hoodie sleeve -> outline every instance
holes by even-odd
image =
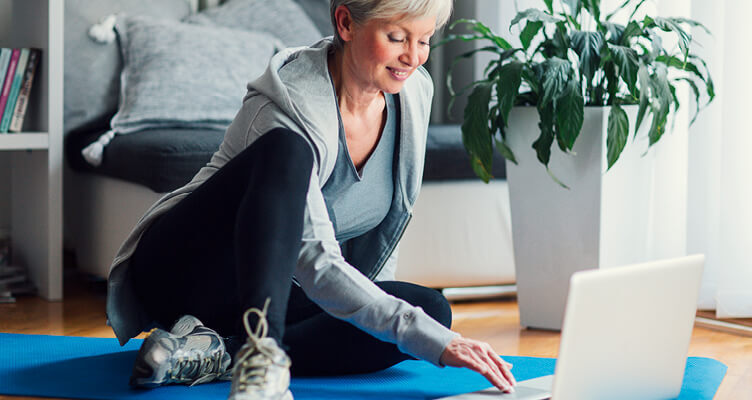
[[[330,314],[354,325],[381,340],[396,344],[400,350],[417,358],[424,359],[438,366],[440,356],[450,341],[459,335],[451,331],[426,314],[420,307],[415,307],[404,301],[386,293],[344,260],[330,222],[314,166],[311,177],[304,223],[303,241],[295,276],[303,289],[310,298]]]

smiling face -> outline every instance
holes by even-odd
[[[359,25],[349,20],[349,15],[342,15],[342,24],[338,24],[340,35],[345,43],[343,58],[343,66],[362,90],[369,91],[381,91],[394,94],[400,91],[406,79],[420,66],[426,62],[430,49],[429,41],[435,30],[435,17],[411,19],[397,19],[393,20],[373,19]],[[343,5],[342,13],[349,13]]]

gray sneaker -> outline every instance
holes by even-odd
[[[213,330],[204,326],[198,319],[189,315],[180,318],[173,326],[170,332],[160,329],[153,330],[143,343],[139,351],[130,380],[130,385],[137,387],[150,388],[168,384],[189,384],[193,385],[212,381],[216,379],[230,380],[230,374],[227,370],[231,362],[231,356],[226,353],[223,339]]]
[[[228,400],[292,400],[293,396],[289,389],[290,379],[290,359],[273,338],[266,337],[268,328],[266,317],[269,303],[268,298],[262,311],[252,308],[246,311],[243,317],[243,321],[248,335],[248,340],[237,353],[235,365],[233,369],[231,393]],[[259,319],[255,332],[249,328],[248,317],[252,313],[258,314]]]

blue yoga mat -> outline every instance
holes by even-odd
[[[210,383],[191,387],[177,385],[148,390],[135,390],[128,387],[128,380],[141,340],[133,340],[121,348],[115,339],[9,334],[0,334],[0,395],[14,395],[92,399],[226,399],[230,388],[229,382]],[[466,369],[438,368],[424,361],[406,361],[389,369],[372,374],[325,378],[295,378],[290,386],[296,400],[332,399],[429,399],[484,389],[490,386],[482,377]],[[689,357],[680,399],[712,399],[726,372],[727,366],[713,359]],[[504,359],[514,364],[513,372],[519,381],[554,373],[555,359],[509,356]]]

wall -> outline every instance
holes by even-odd
[[[690,138],[689,220],[691,229],[688,236],[689,251],[706,253],[706,259],[703,282],[700,294],[701,308],[715,309],[718,318],[752,318],[752,263],[748,252],[752,244],[752,187],[749,176],[752,164],[748,153],[752,143],[748,118],[752,80],[748,71],[752,56],[748,39],[752,31],[752,27],[747,20],[752,7],[749,2],[738,0],[711,2],[692,0],[693,17],[704,23],[713,32],[711,37],[697,30],[694,35],[704,45],[700,52],[711,70],[717,94],[715,101],[700,116],[692,128]]]

